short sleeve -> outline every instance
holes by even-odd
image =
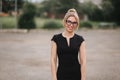
[[[57,40],[56,35],[54,35],[51,40],[52,41],[57,42]]]
[[[80,35],[78,39],[79,45],[80,47],[82,43],[82,42],[86,40],[81,36]]]
[[[81,36],[81,43],[86,40]]]

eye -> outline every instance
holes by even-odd
[[[79,24],[77,22],[73,22],[73,24]]]
[[[76,26],[79,24],[77,22],[73,22],[69,20],[66,20],[66,23],[69,25],[73,24],[71,25]]]
[[[69,20],[66,20],[67,23],[73,23]]]

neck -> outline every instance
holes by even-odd
[[[69,38],[72,37],[73,37],[74,33],[75,32],[70,32],[64,31],[63,34],[64,36]]]

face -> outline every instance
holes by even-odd
[[[68,18],[65,23],[65,27],[66,31],[71,33],[72,32],[77,28],[78,24],[78,23],[75,17],[73,16],[72,16]]]

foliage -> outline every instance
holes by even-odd
[[[104,21],[110,21],[111,12],[112,14],[114,7],[113,9],[112,3],[108,0],[103,0],[102,5],[101,3],[102,8],[102,12],[104,17]]]
[[[88,21],[83,21],[85,22],[80,22],[80,28],[89,28],[89,29],[93,28],[93,27],[92,23]]]
[[[68,9],[73,8],[77,9],[78,12],[80,9],[79,3],[80,4],[78,0],[58,0],[59,2],[59,7],[57,8],[57,12],[61,14],[65,14]]]
[[[112,15],[111,20],[115,20],[113,21],[117,22],[118,25],[120,25],[120,0],[110,0],[110,2],[111,2],[114,9],[111,15],[111,17]]]
[[[90,1],[88,2],[83,3],[83,7],[84,5],[83,9],[86,15],[87,13],[89,20],[96,21],[102,21],[103,19],[103,15],[102,11],[98,6],[94,4]]]
[[[78,12],[83,12],[81,10],[83,9],[80,8],[80,4],[78,0],[46,0],[42,2],[41,5],[42,5],[41,9],[43,12],[42,13],[46,12],[49,18],[50,17],[55,17],[59,18],[63,17],[63,16],[66,12],[67,10],[71,8],[75,8]]]
[[[49,20],[51,21],[47,21],[43,26],[44,29],[57,29],[62,27],[62,24],[61,23],[54,20]]]
[[[0,17],[0,25],[2,29],[10,29],[15,28],[16,23],[14,22],[16,22],[14,17]]]
[[[120,0],[102,0],[102,2],[101,6],[103,10],[105,21],[118,22],[116,23],[120,25],[120,9],[119,11],[120,7]]]
[[[54,0],[45,0],[39,5],[41,5],[38,9],[39,14],[40,12],[40,16],[45,17],[52,17],[54,13],[55,16],[57,5],[58,5],[58,1]]]
[[[104,29],[112,28],[111,29],[117,28],[117,24],[116,23],[112,23],[111,21],[111,23],[107,22],[103,22],[99,23],[98,27]]]
[[[15,2],[16,0],[2,0],[2,11],[4,12],[8,12],[12,10],[14,11],[15,9]],[[18,9],[22,8],[23,4],[24,4],[24,0],[17,0],[17,6]]]
[[[108,28],[113,29],[120,28],[120,26],[115,23],[108,22],[104,22],[90,21],[86,21],[91,24],[92,24],[92,28],[95,29],[100,29],[98,28],[103,29],[110,29]],[[0,23],[1,21],[0,26],[0,28],[5,29],[11,29],[15,28],[16,24],[16,23],[15,19],[16,20],[14,17],[8,16],[10,17],[0,17]],[[44,24],[47,24],[45,23],[51,21],[51,19],[47,19],[43,18],[35,17],[36,27],[39,28],[43,28]],[[87,27],[82,25],[86,23],[82,21],[80,23],[80,28],[85,28]],[[54,21],[61,25],[62,28],[61,20],[59,19],[55,19]],[[46,28],[44,29],[48,29],[50,28]],[[49,25],[48,27],[50,27]],[[51,27],[50,29],[52,29]]]
[[[36,13],[36,7],[31,3],[26,3],[23,7],[23,13],[20,17],[18,23],[20,29],[32,29],[36,28],[36,23],[35,25],[34,17]]]

